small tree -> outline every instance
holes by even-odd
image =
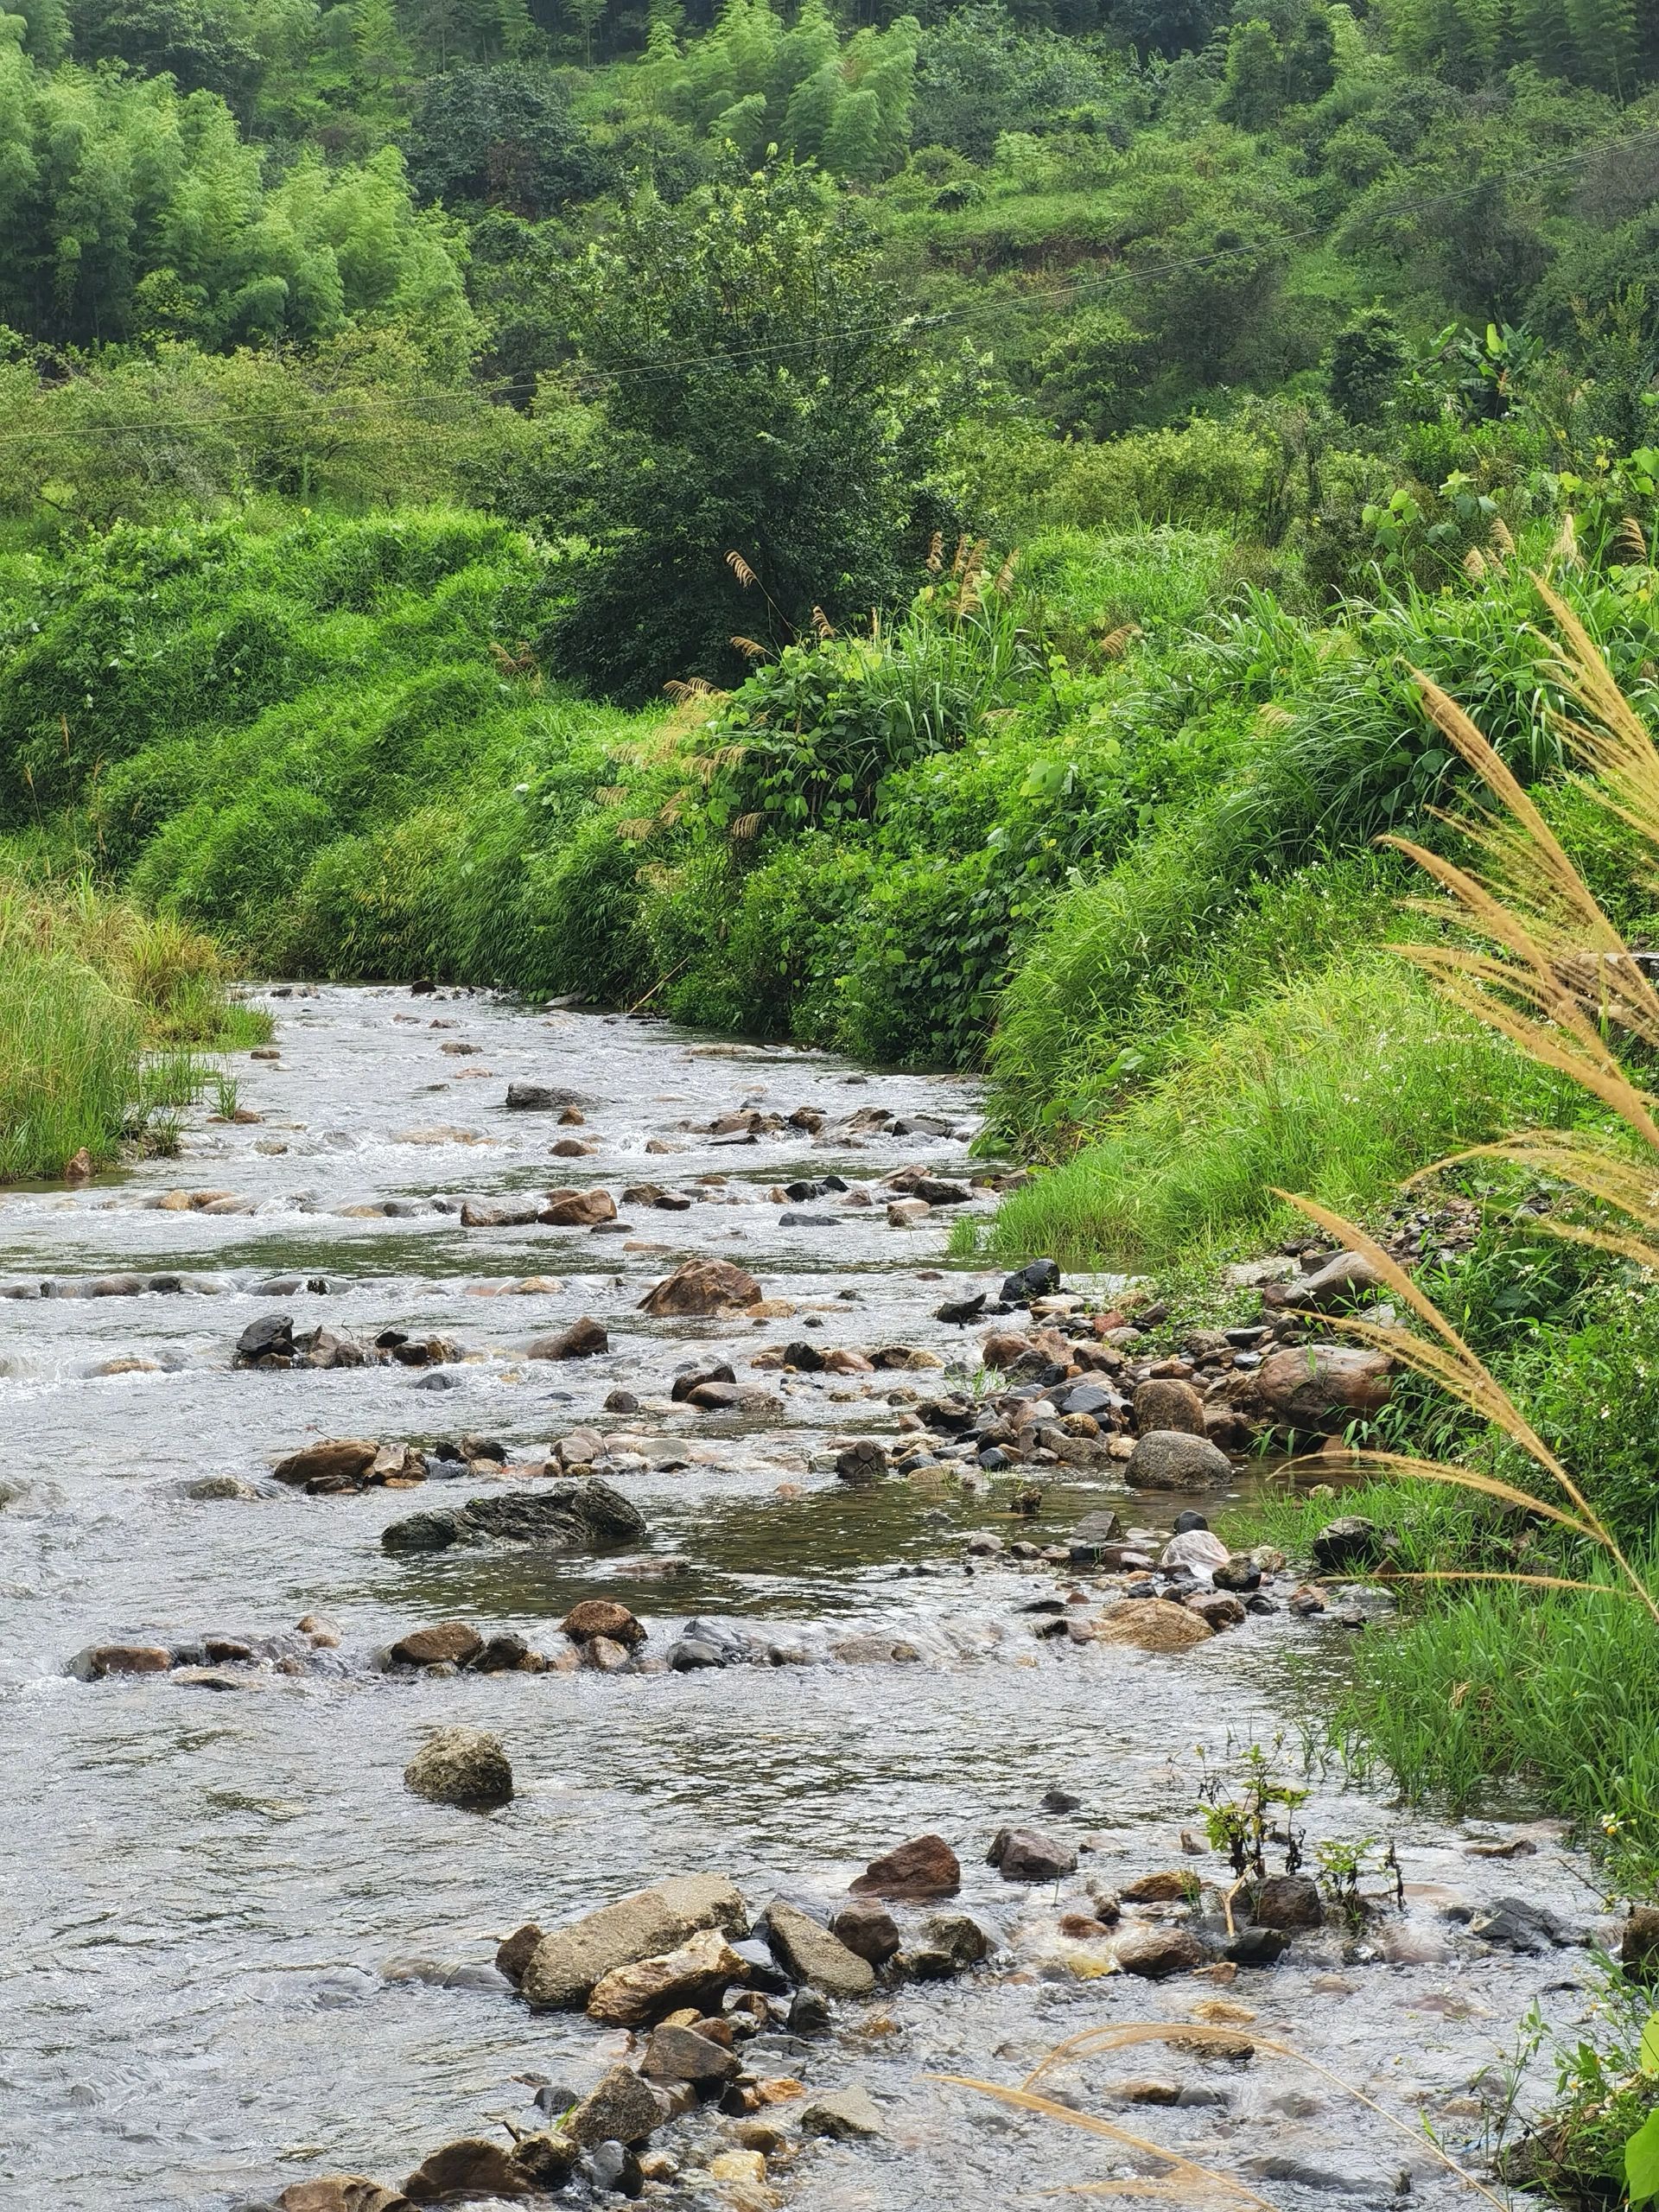
[[[1376,423],[1406,368],[1408,354],[1399,329],[1386,308],[1376,304],[1357,315],[1333,341],[1327,374],[1331,403],[1355,424]]]
[[[741,672],[735,634],[781,642],[823,610],[837,624],[891,601],[915,559],[938,415],[890,290],[874,276],[871,247],[853,212],[817,174],[788,167],[707,189],[672,208],[645,194],[627,213],[612,242],[592,248],[577,284],[577,333],[585,359],[604,387],[603,417],[578,467],[550,496],[550,526],[585,534],[589,549],[567,563],[549,638],[556,659],[607,692],[639,699],[677,677],[721,680]]]

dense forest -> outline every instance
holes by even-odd
[[[985,1232],[995,1254],[1145,1268],[1182,1312],[1214,1317],[1214,1268],[1287,1236],[1286,1190],[1382,1224],[1405,1178],[1524,1125],[1601,1129],[1607,1098],[1438,994],[1421,959],[1444,925],[1403,905],[1420,877],[1387,835],[1457,854],[1470,758],[1422,707],[1419,671],[1469,713],[1629,944],[1659,943],[1655,872],[1640,810],[1599,804],[1558,718],[1575,698],[1541,577],[1651,728],[1659,694],[1659,8],[1630,0],[938,0],[896,14],[880,0],[31,0],[0,24],[0,826],[19,900],[85,877],[180,932],[193,975],[227,955],[264,973],[499,983],[917,1067],[984,1071],[994,1142],[1043,1168]],[[1608,1601],[1562,1589],[1548,1601],[1575,1682],[1533,1669],[1535,1592],[1438,1595],[1352,1692],[1344,1724],[1421,1789],[1528,1770],[1642,1883],[1659,1862],[1659,1803],[1646,1784],[1659,1643],[1601,1628]],[[1460,1171],[1488,1225],[1435,1275],[1436,1294],[1643,1562],[1651,1558],[1658,1319],[1639,1254],[1540,1240],[1558,1185],[1504,1159]],[[85,1115],[38,1112],[38,1014],[0,997],[0,1113],[42,1131],[35,1172],[119,1134],[106,1065]],[[1479,1510],[1392,1479],[1375,1508],[1434,1560],[1494,1557]],[[1421,1384],[1359,1440],[1479,1459],[1489,1433]],[[1595,2124],[1560,2152],[1572,2186],[1623,2156],[1589,2084]],[[60,978],[101,956],[54,937],[29,957]],[[1580,1715],[1544,1726],[1547,1693]]]

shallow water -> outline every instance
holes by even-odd
[[[1535,1999],[1564,2021],[1586,2005],[1581,1948],[1537,1957],[1489,1949],[1444,1918],[1444,1905],[1519,1893],[1587,1929],[1599,1904],[1584,1866],[1542,1822],[1483,1824],[1535,1853],[1514,1862],[1472,1857],[1458,1829],[1318,1773],[1303,1819],[1313,1837],[1395,1839],[1411,1889],[1405,1914],[1348,1941],[1305,1936],[1268,1972],[1230,1986],[1078,1978],[1090,1955],[1056,1929],[1083,1882],[1219,1862],[1182,1853],[1205,1771],[1287,1725],[1293,1661],[1340,1669],[1353,1632],[1330,1618],[1254,1620],[1178,1661],[1097,1647],[1056,1649],[1017,1609],[1054,1586],[1051,1570],[964,1569],[959,1536],[979,1525],[1009,1526],[995,1497],[893,1479],[850,1491],[821,1467],[825,1437],[893,1433],[888,1390],[928,1377],[748,1376],[742,1357],[798,1332],[797,1321],[648,1321],[637,1301],[682,1256],[734,1259],[769,1295],[822,1311],[819,1342],[868,1347],[897,1340],[963,1355],[931,1310],[963,1277],[942,1281],[944,1216],[915,1230],[838,1211],[832,1228],[781,1226],[773,1185],[835,1169],[851,1182],[910,1161],[965,1165],[965,1136],[819,1143],[790,1130],[750,1147],[716,1147],[681,1127],[745,1103],[938,1114],[966,1133],[975,1102],[949,1078],[867,1075],[819,1054],[708,1044],[658,1025],[527,1012],[479,996],[333,989],[277,999],[279,1064],[239,1061],[244,1103],[264,1119],[230,1127],[194,1116],[181,1156],[90,1188],[0,1196],[0,1278],[71,1287],[111,1272],[201,1271],[213,1293],[0,1301],[2,1477],[22,1494],[0,1515],[0,2175],[10,2202],[56,2212],[223,2212],[270,2202],[289,2180],[331,2170],[397,2178],[448,2137],[524,2122],[536,2078],[584,2088],[622,2047],[578,2017],[530,2016],[508,1993],[442,1984],[527,1917],[544,1926],[666,1873],[729,1872],[757,1908],[778,1891],[828,1903],[868,1856],[936,1828],[963,1862],[963,1902],[1010,1939],[1000,1965],[954,1985],[904,1989],[848,2011],[836,2034],[769,2069],[818,2088],[861,2082],[883,2103],[881,2144],[815,2146],[773,2176],[786,2201],[815,2209],[935,2206],[947,2196],[972,2212],[1133,2168],[1090,2137],[940,2086],[932,2075],[1014,2082],[1061,2038],[1112,2022],[1189,2018],[1205,1999],[1250,2007],[1257,2034],[1286,2038],[1384,2105],[1408,2132],[1395,2133],[1322,2080],[1259,2056],[1245,2066],[1171,2054],[1158,2045],[1057,2077],[1074,2094],[1128,2128],[1240,2176],[1287,2209],[1385,2200],[1409,2176],[1415,2200],[1435,2208],[1469,2193],[1433,2164],[1421,2137],[1431,2120],[1442,2142],[1478,2145],[1471,2093]],[[530,1452],[578,1423],[628,1429],[681,1467],[645,1468],[623,1486],[646,1516],[650,1551],[684,1559],[671,1580],[605,1560],[386,1556],[381,1529],[443,1487],[308,1498],[265,1480],[270,1463],[312,1436],[492,1434]],[[816,1649],[868,1625],[914,1644],[910,1664],[762,1667],[691,1675],[572,1674],[389,1680],[360,1663],[408,1628],[452,1616],[556,1643],[556,1621],[579,1596],[620,1596],[652,1628],[651,1649],[694,1611],[738,1618]],[[338,1624],[338,1678],[260,1675],[238,1695],[162,1679],[82,1684],[64,1663],[88,1643],[286,1630],[314,1611]],[[442,1332],[467,1348],[457,1388],[435,1392],[400,1367],[270,1375],[229,1364],[238,1332],[258,1313],[370,1337],[385,1326]],[[679,1185],[705,1171],[731,1179],[720,1201],[676,1214],[626,1209],[627,1233],[464,1230],[434,1202],[568,1182]],[[404,1789],[401,1770],[429,1726],[460,1720],[498,1730],[512,1758],[518,1795],[488,1817],[440,1808]],[[619,1385],[664,1400],[675,1366],[718,1344],[751,1379],[780,1390],[776,1419],[600,1414]],[[1079,1876],[1055,1892],[1003,1885],[982,1862],[1005,1824],[1034,1825],[1084,1845]],[[601,1149],[550,1161],[550,1117],[503,1109],[510,1078],[573,1084]],[[531,1338],[584,1313],[605,1320],[612,1349],[563,1365],[525,1363]],[[1113,1480],[1046,1484],[1040,1537],[1105,1502],[1149,1513]],[[676,2202],[719,2201],[696,2171],[721,2125],[711,2117],[659,2139],[688,2161]],[[173,1187],[229,1189],[257,1210],[220,1216],[156,1211],[143,1202]],[[1114,2102],[1110,2085],[1132,2075],[1184,2084],[1169,2109]],[[257,1500],[198,1502],[184,1494],[205,1473],[233,1473],[264,1485]],[[327,1287],[274,1299],[251,1286],[278,1274],[321,1279]],[[535,1296],[474,1294],[539,1274],[564,1287]],[[1055,1784],[1082,1801],[1067,1816],[1039,1812]]]

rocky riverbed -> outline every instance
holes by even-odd
[[[1160,2171],[1156,2158],[938,2079],[1018,2085],[1065,2038],[1148,2021],[1176,2038],[1067,2058],[1046,2093],[1227,2175],[1276,2207],[1465,2200],[1425,2137],[1477,2161],[1522,2014],[1581,2018],[1601,1904],[1586,1867],[1518,1803],[1459,1828],[1302,1766],[1292,1662],[1340,1669],[1355,1635],[1387,1631],[1361,1531],[1335,1538],[1322,1565],[1229,1554],[1202,1524],[1255,1478],[1233,1455],[1266,1423],[1317,1423],[1382,1386],[1375,1366],[1320,1353],[1272,1291],[1254,1328],[1163,1351],[1123,1283],[949,1265],[950,1224],[991,1207],[1004,1176],[973,1155],[974,1096],[956,1080],[870,1074],[815,1054],[700,1041],[658,1024],[426,991],[276,991],[276,1047],[238,1064],[235,1116],[193,1116],[181,1156],[82,1187],[0,1195],[3,1807],[10,1940],[0,1979],[3,2170],[19,2202],[73,2212],[384,2212],[404,2199],[836,2208],[1006,2207],[1065,2183]],[[1215,1821],[1248,1801],[1250,1745],[1308,1796],[1265,1854],[1280,1886],[1238,1888]],[[1268,2045],[1286,2044],[1366,2093],[1399,2128]]]

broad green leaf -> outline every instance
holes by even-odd
[[[1625,2167],[1628,2194],[1632,2208],[1646,2202],[1659,2195],[1659,2109],[1650,2113],[1640,2129],[1628,2139],[1625,2148]]]
[[[1645,2074],[1659,2075],[1659,2011],[1649,2015],[1642,2034],[1638,2062],[1641,2070]]]

